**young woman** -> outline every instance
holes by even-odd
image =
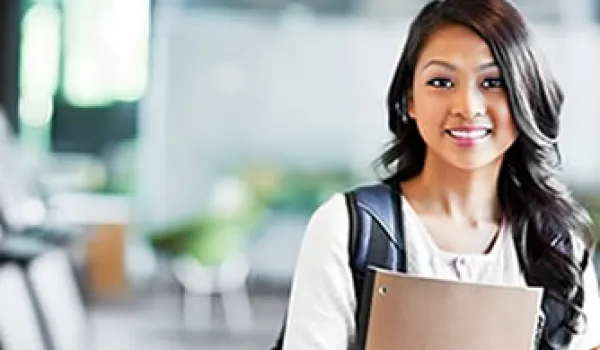
[[[408,274],[465,281],[522,286],[533,280],[550,295],[549,308],[560,304],[558,330],[544,332],[540,349],[593,349],[600,346],[600,304],[596,275],[592,264],[581,264],[592,238],[588,214],[571,196],[558,176],[559,154],[557,144],[559,117],[563,100],[562,92],[532,44],[530,31],[519,12],[505,0],[448,0],[429,2],[412,23],[388,96],[389,126],[395,140],[380,160],[391,172],[390,183],[399,183],[402,191]],[[348,213],[343,195],[336,194],[315,212],[307,228],[294,276],[284,341],[284,350],[346,350],[356,334],[354,312],[358,303],[354,295],[348,252]]]

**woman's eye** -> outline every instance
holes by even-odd
[[[432,86],[438,88],[443,88],[447,89],[452,87],[454,86],[453,82],[449,79],[445,78],[436,78],[429,80],[426,85]]]
[[[483,81],[482,86],[485,88],[502,88],[504,87],[504,83],[502,79],[500,78],[488,78]]]

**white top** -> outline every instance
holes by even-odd
[[[307,227],[300,251],[292,286],[284,345],[284,350],[345,350],[355,335],[355,313],[356,304],[351,273],[348,262],[349,219],[345,199],[342,194],[336,194],[313,214]],[[442,251],[433,242],[420,219],[407,201],[403,199],[403,208],[407,257],[407,274],[473,282],[481,282],[525,287],[525,281],[521,273],[515,247],[512,240],[509,227],[504,224],[494,246],[488,254],[454,254]],[[588,318],[588,332],[575,337],[569,350],[588,350],[600,345],[600,299],[598,293],[598,283],[592,263],[584,274],[585,299],[583,308]]]

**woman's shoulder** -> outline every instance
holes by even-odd
[[[347,208],[345,196],[342,192],[336,192],[329,197],[324,200],[317,206],[316,210],[312,213],[311,220],[312,221],[316,219],[326,219],[329,221],[333,221],[342,219],[347,218]]]
[[[322,241],[328,238],[335,241],[343,241],[348,237],[349,227],[349,216],[344,193],[335,193],[321,203],[312,214],[307,225],[306,236],[313,237]]]

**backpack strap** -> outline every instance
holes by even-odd
[[[349,237],[348,248],[349,258],[348,262],[352,272],[353,283],[357,305],[355,314],[357,337],[353,344],[349,344],[349,349],[360,346],[356,349],[364,349],[368,322],[374,274],[369,273],[368,267],[373,266],[401,272],[406,272],[406,260],[400,190],[399,186],[381,183],[357,188],[345,193],[346,202],[349,216]],[[286,325],[284,315],[284,321],[272,350],[279,350],[283,348],[283,344]]]
[[[571,307],[556,298],[545,289],[542,297],[541,312],[540,318],[536,335],[537,349],[558,349],[571,342],[572,336],[563,326],[563,321],[564,315],[570,311]],[[528,273],[524,270],[525,262],[524,251],[527,246],[527,227],[519,231],[515,230],[513,233],[514,243],[523,275],[528,286],[543,286],[539,278]],[[567,235],[564,239],[557,241],[555,246],[559,252],[574,259],[582,271],[586,269],[589,262],[589,252],[586,248],[581,251],[577,251],[572,237]],[[535,275],[539,276],[541,270],[548,274],[557,273],[556,267],[544,260],[532,261],[532,268],[539,272]],[[581,260],[578,259],[581,254]]]
[[[393,189],[388,185],[383,183],[374,185],[360,187],[346,194],[349,209],[350,225],[350,235],[349,254],[351,261],[351,266],[363,269],[371,265],[400,271],[405,271],[405,250],[400,191]],[[380,234],[369,234],[374,227]]]
[[[377,267],[400,272],[406,272],[406,259],[402,205],[399,186],[390,185],[383,183],[374,185],[360,187],[346,193],[346,198],[350,221],[349,254],[355,293],[357,304],[355,316],[356,324],[356,340],[349,348],[364,349],[368,330],[368,322],[370,315],[370,306],[375,274],[368,267]]]

